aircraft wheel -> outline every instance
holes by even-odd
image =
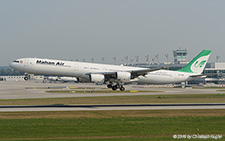
[[[24,77],[24,80],[27,81],[28,79],[28,77]]]
[[[125,89],[123,86],[119,89],[122,91],[126,90]]]
[[[108,84],[107,86],[108,88],[112,88],[113,87],[112,84]]]
[[[113,91],[117,90],[117,86],[112,86],[112,90],[115,90]]]

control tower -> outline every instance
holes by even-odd
[[[175,64],[186,64],[187,62],[187,53],[188,55],[187,49],[182,50],[184,49],[177,49],[179,50],[175,50],[173,51],[174,61]]]

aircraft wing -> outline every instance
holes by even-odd
[[[131,77],[131,79],[137,78],[139,76],[144,76],[148,74],[149,72],[158,71],[156,70],[161,70],[171,67],[172,64],[168,65],[168,66],[155,69],[150,69],[146,68],[146,69],[133,70],[121,72],[103,72],[89,73],[85,75],[93,75],[97,74],[97,75],[101,74],[99,75],[104,75],[106,80],[117,79],[118,73],[127,73],[127,74],[129,73]]]
[[[149,69],[137,70],[131,71],[131,73],[135,78],[139,76],[144,76],[148,74],[150,72],[161,70],[169,68],[173,65],[171,64],[169,65],[168,66],[155,69]]]

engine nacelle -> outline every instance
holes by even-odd
[[[131,73],[129,72],[116,72],[116,79],[123,81],[129,81],[131,78]]]
[[[105,76],[102,74],[90,74],[89,77],[90,77],[90,81],[94,83],[103,83],[105,80]]]

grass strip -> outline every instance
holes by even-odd
[[[155,111],[90,111],[80,112],[82,111],[74,112],[26,112],[0,113],[0,139],[5,140],[10,139],[27,140],[37,140],[72,139],[93,139],[95,140],[100,139],[110,140],[117,139],[123,140],[138,139],[154,139],[159,140],[163,139],[172,140],[174,135],[190,135],[199,134],[210,135],[214,134],[225,135],[225,114],[224,110],[170,110],[162,111],[159,110]],[[24,114],[29,117],[36,114],[37,117],[29,118],[24,118]],[[2,118],[3,115],[7,115],[12,118]],[[66,115],[71,115],[68,117],[63,117]],[[51,115],[50,117],[46,117],[46,115]]]
[[[59,98],[53,98],[33,99],[14,99],[0,100],[0,105],[44,105],[65,104],[128,104],[132,103],[133,104],[154,103],[224,103],[225,101],[225,94],[219,94],[221,93],[217,94],[188,94],[158,95],[132,95],[132,94],[128,96],[112,96],[92,97],[79,97]]]

